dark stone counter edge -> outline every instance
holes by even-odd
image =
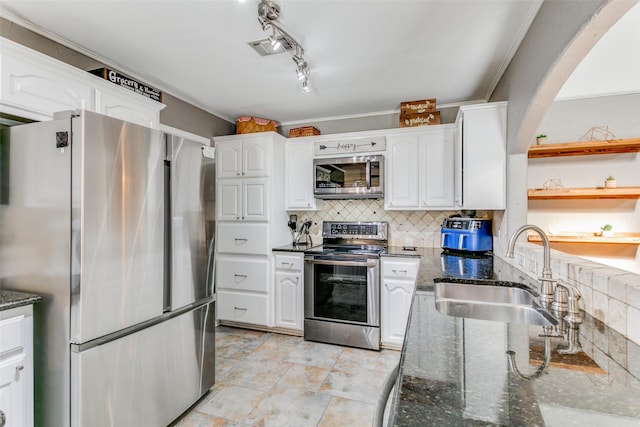
[[[12,291],[2,290],[0,293],[0,311],[3,311],[19,307],[38,303],[43,299],[39,296],[34,294]]]
[[[298,245],[294,246],[293,244],[289,244],[283,246],[272,248],[272,251],[283,252],[303,252],[310,249],[318,247],[320,247],[323,245],[316,245],[312,246],[308,245]]]

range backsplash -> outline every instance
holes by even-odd
[[[306,219],[310,219],[313,224],[310,230],[314,244],[321,242],[322,221],[388,221],[388,245],[393,246],[440,247],[440,231],[443,220],[458,211],[384,211],[384,200],[325,200],[320,202],[322,210],[314,211],[292,211],[287,213],[297,215],[299,225]]]

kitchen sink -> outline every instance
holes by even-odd
[[[435,288],[435,302],[436,308],[439,312],[450,316],[498,321],[510,323],[520,323],[545,326],[554,326],[558,323],[556,319],[540,306],[535,295],[529,290],[518,287],[483,284],[469,284],[450,282],[438,282]]]

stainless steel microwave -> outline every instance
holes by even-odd
[[[384,159],[382,155],[360,156],[314,159],[314,197],[324,199],[379,198],[384,197]]]

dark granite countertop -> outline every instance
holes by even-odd
[[[583,350],[576,354],[562,356],[556,352],[558,345],[567,345],[567,341],[559,337],[551,338],[552,355],[551,364],[545,373],[532,380],[520,379],[510,371],[506,350],[515,350],[518,369],[527,374],[533,373],[541,356],[545,338],[538,337],[544,332],[540,326],[453,317],[441,313],[435,308],[434,279],[445,276],[459,281],[464,271],[477,273],[485,279],[523,283],[538,288],[537,282],[497,257],[475,258],[441,255],[441,249],[423,249],[418,287],[413,299],[410,318],[400,361],[401,365],[392,401],[389,425],[398,426],[432,425],[437,426],[528,426],[561,425],[599,426],[612,425],[640,425],[640,346],[586,314],[578,335]]]
[[[283,246],[272,248],[272,251],[291,252],[303,252],[307,250],[309,250],[313,248],[318,248],[322,246],[323,245],[315,245],[313,246],[305,244],[294,245],[292,244],[288,244]]]
[[[12,309],[17,307],[29,305],[34,304],[40,302],[42,298],[40,296],[32,294],[20,292],[4,290],[0,290],[0,311]]]
[[[381,256],[394,257],[422,257],[425,250],[429,250],[432,248],[425,248],[417,247],[413,248],[398,246],[389,246],[386,251],[381,254]]]

